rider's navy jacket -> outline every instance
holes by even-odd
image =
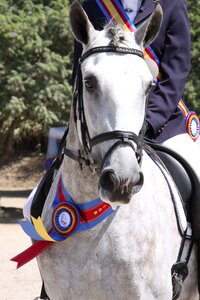
[[[151,46],[155,52],[160,62],[160,71],[162,75],[162,79],[157,86],[153,86],[148,97],[147,120],[150,125],[151,129],[148,133],[150,137],[160,143],[169,138],[178,134],[186,132],[183,113],[177,107],[179,100],[182,96],[185,84],[190,68],[190,32],[186,4],[186,0],[160,0],[160,3],[163,9],[163,21],[160,32]],[[96,3],[96,0],[87,0],[82,4],[91,22],[97,30],[102,30],[106,23],[106,19]],[[155,3],[158,1],[150,0],[144,0],[134,21],[135,26],[137,27],[148,18],[155,8]],[[74,81],[77,63],[82,51],[82,47],[79,43],[75,42],[74,57],[74,68],[72,81]]]

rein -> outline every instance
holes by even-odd
[[[84,107],[83,100],[83,86],[81,64],[90,56],[94,54],[102,53],[106,53],[123,54],[121,55],[129,54],[136,55],[144,60],[143,52],[137,49],[131,48],[122,47],[106,46],[100,47],[95,47],[89,50],[82,55],[79,60],[77,68],[77,74],[73,98],[74,123],[75,122],[77,129],[80,134],[85,154],[83,158],[81,155],[81,150],[78,151],[78,155],[74,154],[71,150],[65,148],[65,154],[72,159],[79,162],[81,169],[83,163],[91,168],[92,166],[96,170],[98,169],[95,163],[91,153],[94,146],[100,143],[111,140],[117,140],[112,147],[108,150],[103,159],[101,169],[106,159],[121,145],[125,144],[131,147],[135,153],[138,163],[141,163],[142,156],[143,140],[145,130],[145,126],[143,125],[138,137],[135,133],[127,131],[116,130],[108,132],[104,132],[92,138],[90,136],[89,131],[86,120]],[[136,143],[136,147],[134,146],[132,142]]]

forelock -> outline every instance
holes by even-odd
[[[108,23],[110,24],[106,25],[105,29],[107,33],[107,35],[110,39],[110,43],[109,45],[113,47],[117,47],[121,44],[126,40],[125,33],[121,25],[112,23]]]

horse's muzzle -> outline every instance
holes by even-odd
[[[134,176],[134,180],[130,178],[123,179],[118,176],[112,169],[105,169],[101,174],[99,179],[100,193],[104,201],[106,200],[112,202],[129,203],[129,200],[130,202],[132,196],[138,192],[141,188],[143,184],[144,180],[142,172],[138,172],[138,176]]]

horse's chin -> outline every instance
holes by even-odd
[[[106,191],[100,187],[99,189],[99,193],[101,200],[105,202],[110,204],[113,207],[111,208],[115,208],[120,205],[127,204],[129,203],[134,195],[134,194],[138,193],[142,186],[143,185],[138,185],[133,188],[131,193],[127,193],[121,194],[115,192],[111,193],[110,193]]]

